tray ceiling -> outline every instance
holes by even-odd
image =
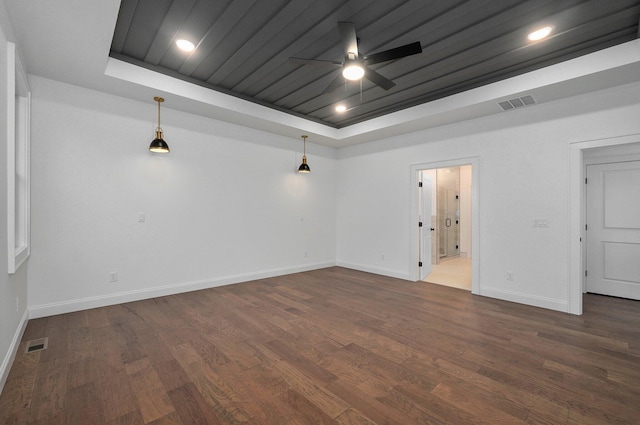
[[[334,127],[341,128],[561,62],[637,38],[640,13],[640,1],[510,0],[433,1],[417,0],[319,0],[122,0],[111,44],[111,57],[285,112]],[[338,25],[340,21],[354,22],[361,52],[368,55],[417,41],[422,45],[423,53],[371,66],[376,71],[397,84],[386,91],[367,80],[346,83],[329,93],[322,93],[339,73],[340,68],[304,65],[290,61],[290,57],[342,61],[344,56]],[[554,27],[550,38],[533,44],[526,39],[528,32],[546,25]],[[190,39],[197,47],[192,53],[185,53],[174,46],[177,39]],[[334,111],[338,103],[345,103],[349,109],[344,114]]]

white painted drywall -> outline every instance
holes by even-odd
[[[8,98],[7,81],[7,72],[9,64],[7,62],[7,41],[13,41],[12,30],[6,18],[7,15],[4,2],[0,2],[0,133],[0,272],[0,392],[1,392],[8,375],[13,358],[23,332],[27,317],[27,267],[23,264],[15,274],[8,275],[7,208],[7,143],[14,142],[7,140],[7,112],[8,104],[16,100]]]
[[[34,317],[176,292],[333,265],[335,261],[335,150],[307,142],[307,156],[312,172],[304,176],[296,172],[302,156],[302,139],[296,140],[172,110],[170,96],[162,106],[161,122],[171,154],[151,154],[147,150],[157,124],[157,107],[152,98],[143,103],[36,77],[31,79],[33,95],[32,168],[32,256],[29,271],[30,312]],[[109,282],[111,272],[118,272],[118,282]],[[138,222],[140,212],[145,214],[145,222]]]
[[[34,81],[32,208],[33,252],[29,267],[30,310],[36,316],[250,279],[336,263],[340,265],[410,279],[410,165],[477,156],[480,166],[480,294],[563,310],[566,306],[568,263],[567,145],[570,141],[638,132],[638,86],[633,85],[445,127],[340,150],[336,160],[334,150],[309,144],[310,175],[304,177],[293,172],[300,161],[300,141],[170,110],[170,98],[163,106],[163,129],[173,152],[168,156],[151,155],[145,150],[155,125],[155,106],[35,77]],[[532,228],[532,218],[547,218],[550,228]],[[111,271],[118,271],[119,282],[108,282]],[[139,212],[145,212],[146,223],[137,222]],[[515,280],[506,281],[507,270]]]
[[[503,113],[491,118],[471,121],[343,149],[338,166],[337,211],[337,264],[407,279],[412,277],[410,258],[411,241],[415,236],[411,221],[410,206],[410,165],[477,156],[479,163],[479,249],[479,253],[480,294],[567,311],[569,260],[568,144],[572,142],[640,132],[639,114],[640,85],[629,85],[605,91]],[[533,228],[533,218],[548,218],[549,228]],[[506,280],[506,272],[512,273],[513,281]]]

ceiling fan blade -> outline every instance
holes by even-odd
[[[388,90],[395,86],[395,83],[373,70],[365,66],[365,72],[364,77],[366,78],[375,84],[386,90]]]
[[[289,61],[295,63],[309,65],[335,66],[342,66],[343,64],[342,62],[336,61],[320,60],[310,59],[291,57],[290,56]]]
[[[364,58],[364,63],[370,65],[388,61],[401,58],[415,54],[422,53],[422,50],[420,42],[415,42],[406,45],[370,55]]]
[[[345,57],[347,57],[349,52],[355,54],[354,60],[358,58],[358,45],[355,24],[351,22],[338,22],[338,25],[343,46],[345,54]]]
[[[323,90],[322,94],[327,94],[334,91],[335,90],[339,87],[345,84],[345,80],[341,73],[338,73],[338,74],[330,84]]]

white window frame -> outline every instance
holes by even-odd
[[[14,274],[30,255],[30,124],[31,94],[26,73],[16,52],[16,45],[8,41],[7,46],[7,209],[8,274]]]

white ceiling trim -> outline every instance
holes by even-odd
[[[570,96],[608,88],[640,80],[640,39],[629,42],[518,76],[383,116],[344,128],[338,129],[299,117],[143,68],[109,57],[105,75],[178,96],[187,102],[197,102],[197,106],[173,103],[172,108],[181,109],[253,128],[297,138],[302,133],[312,135],[314,142],[334,147],[344,147],[411,132],[504,112],[498,105],[499,101],[521,94],[533,94],[538,104]]]
[[[339,140],[338,130],[332,127],[302,118],[220,92],[169,76],[110,57],[107,64],[105,75],[135,84],[178,96],[184,100],[198,102],[201,108],[199,114],[236,123],[249,127],[278,133],[295,131],[295,138],[301,131],[328,139]],[[184,102],[176,104],[175,99],[171,105],[172,109],[180,109],[181,104],[185,108]]]

